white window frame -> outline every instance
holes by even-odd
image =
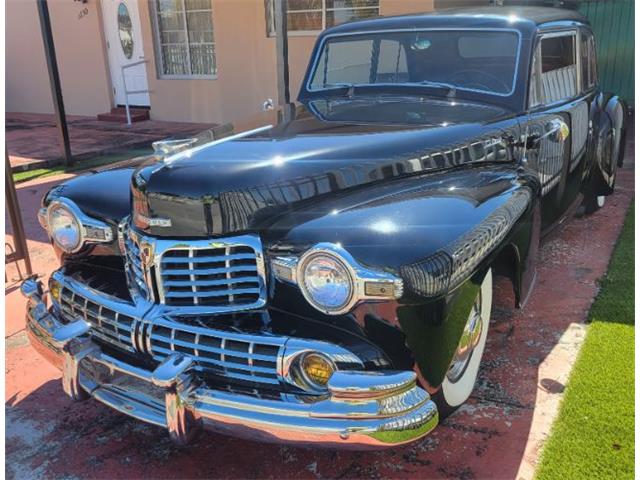
[[[313,36],[317,35],[327,28],[327,11],[358,10],[372,10],[377,8],[377,16],[380,15],[380,0],[378,0],[378,6],[351,7],[327,8],[327,0],[322,0],[322,4],[321,9],[293,10],[289,10],[289,13],[310,13],[322,11],[322,25],[320,30],[288,30],[287,32],[289,36]],[[265,15],[267,14],[266,9],[270,7],[271,13],[271,24],[267,26],[267,37],[275,37],[275,0],[266,0],[265,9]]]
[[[214,41],[213,40],[214,51],[215,73],[210,75],[204,74],[168,74],[164,73],[164,66],[162,56],[162,45],[158,17],[157,0],[152,0],[149,2],[150,14],[152,18],[152,27],[154,35],[154,51],[156,63],[156,74],[159,79],[174,80],[207,79],[212,80],[217,78],[219,69],[218,65],[217,56],[215,52],[216,43],[215,38],[215,27],[213,17],[213,0],[210,0],[211,7],[210,10],[193,10],[189,12],[211,12]],[[186,4],[185,0],[181,0],[184,16],[184,32],[186,36],[187,58],[190,72],[191,70],[191,53],[189,47],[189,42],[186,9]]]

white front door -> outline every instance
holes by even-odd
[[[111,77],[116,105],[125,105],[125,85],[127,91],[139,91],[148,89],[146,67],[144,63],[125,69],[123,74],[122,67],[126,65],[141,61],[145,58],[143,49],[138,0],[101,0],[105,35],[106,39]],[[137,93],[128,95],[129,105],[144,106],[150,106],[149,93]]]

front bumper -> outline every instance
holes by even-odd
[[[105,352],[91,338],[89,324],[83,320],[64,323],[47,309],[41,283],[30,278],[22,286],[22,292],[29,300],[27,310],[27,332],[32,345],[50,362],[62,370],[62,388],[71,398],[79,400],[92,397],[121,412],[140,420],[167,428],[173,440],[180,444],[188,443],[202,428],[250,439],[276,442],[319,445],[359,449],[396,446],[413,441],[428,434],[438,423],[437,408],[427,392],[417,386],[415,372],[336,371],[330,379],[327,394],[317,396],[280,394],[279,399],[235,393],[214,389],[199,380],[193,368],[194,362],[191,356],[177,352],[168,356],[152,370],[131,365]]]

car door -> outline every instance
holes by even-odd
[[[564,30],[542,31],[537,38],[531,72],[529,98],[529,112],[525,126],[526,146],[525,160],[527,165],[537,173],[542,186],[541,210],[543,231],[547,229],[580,200],[580,190],[587,163],[587,149],[590,125],[590,107],[595,89],[588,81],[582,68],[584,61],[580,52],[588,54],[589,35],[578,27]]]

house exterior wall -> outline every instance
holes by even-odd
[[[90,0],[86,3],[63,0],[49,0],[48,4],[66,114],[93,115],[106,111],[111,107],[110,81],[102,33],[102,22],[98,0]],[[5,4],[6,20],[6,84],[5,88],[6,110],[36,113],[53,113],[53,107],[36,0],[7,0]]]
[[[216,49],[217,78],[204,80],[184,79],[159,79],[155,56],[147,65],[147,74],[151,91],[151,118],[159,120],[167,120],[223,123],[239,121],[260,111],[264,101],[269,98],[277,102],[277,86],[275,38],[267,37],[264,0],[213,0],[213,18]],[[294,35],[289,36],[290,93],[293,100],[297,97],[317,35]],[[380,0],[381,15],[392,15],[433,10],[433,0]],[[140,11],[145,52],[154,52],[154,33],[152,23],[153,6],[141,0]]]
[[[223,123],[240,121],[259,112],[267,97],[277,101],[276,46],[275,38],[267,36],[264,0],[212,0],[212,5],[217,71],[216,79],[160,79],[156,63],[152,0],[138,0],[143,48],[149,61],[146,65],[150,92],[151,118],[156,120]],[[113,103],[99,0],[89,0],[85,3],[68,0],[48,0],[65,105],[67,114],[94,115],[110,110]],[[6,111],[51,113],[53,109],[36,5],[36,0],[8,0],[6,7],[7,28],[6,37],[7,66]],[[290,92],[294,100],[297,96],[317,34],[289,36]],[[380,0],[381,15],[393,15],[433,10],[433,0]]]
[[[154,32],[152,22],[153,6],[148,2],[141,0],[139,6],[145,55],[151,60],[147,63],[147,75],[149,83],[152,119],[165,120],[224,123],[237,121],[260,110],[266,98],[276,99],[275,39],[266,37],[264,6],[263,0],[214,0],[212,5],[217,73],[217,79],[159,79],[154,50]]]
[[[5,111],[16,111],[32,113],[49,113],[54,111],[48,78],[44,48],[38,37],[40,31],[36,1],[8,0],[5,4],[6,23],[5,38]]]

